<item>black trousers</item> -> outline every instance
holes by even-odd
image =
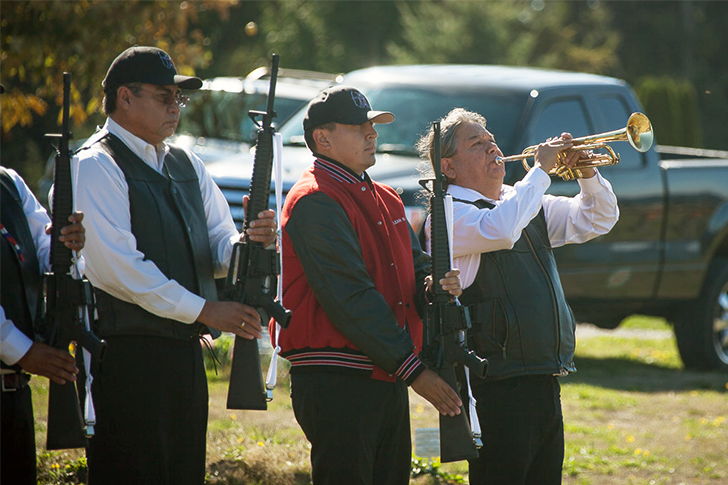
[[[560,397],[560,387],[556,377],[547,375],[517,377],[498,381],[471,380],[474,397],[477,401],[477,411],[482,430],[484,446],[479,450],[479,459],[469,460],[469,481],[471,485],[545,485],[561,483],[564,449],[563,420]]]
[[[96,434],[88,443],[89,485],[139,484],[170,485],[190,484],[199,485],[204,484],[208,404],[207,383],[199,340],[178,340],[156,337],[107,337],[108,347],[104,359],[94,372],[92,389],[97,418]]]
[[[0,401],[0,484],[36,485],[36,455],[33,411],[30,387],[26,386],[22,389],[11,392],[3,392]]]
[[[408,485],[410,473],[411,445],[407,386],[402,382],[390,383],[344,373],[322,373],[291,374],[291,398],[295,416],[311,445],[312,480],[314,485]]]

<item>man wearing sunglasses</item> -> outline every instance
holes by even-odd
[[[93,373],[93,393],[97,419],[96,435],[89,441],[89,484],[200,484],[204,482],[208,393],[200,339],[224,331],[250,339],[262,337],[260,319],[255,309],[236,302],[218,302],[214,278],[226,275],[233,244],[242,237],[235,228],[226,200],[196,155],[164,142],[176,129],[186,98],[179,90],[201,88],[200,78],[178,75],[172,60],[163,50],[152,47],[131,47],[114,59],[103,82],[106,124],[84,144],[72,161],[76,204],[87,214],[86,274],[96,290],[98,316],[95,333],[108,341],[106,356]],[[275,243],[274,211],[263,211],[245,236],[268,245]]]

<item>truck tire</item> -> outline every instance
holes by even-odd
[[[680,355],[686,369],[697,370],[708,370],[728,372],[728,259],[716,258],[710,266],[701,295],[694,303],[690,304],[675,324],[675,332]]]

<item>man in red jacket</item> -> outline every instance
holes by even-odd
[[[424,310],[430,260],[421,250],[406,217],[402,201],[392,188],[372,181],[365,171],[375,163],[377,133],[375,123],[391,123],[395,117],[389,112],[373,111],[366,97],[353,87],[337,86],[325,90],[310,103],[303,123],[306,141],[316,159],[289,193],[282,213],[284,305],[294,313],[289,327],[280,333],[281,354],[291,362],[291,396],[295,416],[311,444],[312,477],[314,484],[409,484],[411,448],[407,385],[431,402],[440,413],[458,415],[461,403],[457,393],[416,358],[422,344],[422,323],[418,310]],[[455,296],[461,293],[457,269],[438,283]]]

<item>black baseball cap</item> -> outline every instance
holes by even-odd
[[[202,80],[196,77],[178,75],[172,59],[164,50],[155,47],[141,46],[135,46],[127,49],[118,56],[112,63],[102,83],[105,92],[110,92],[122,85],[137,82],[156,85],[178,85],[180,89],[197,90],[202,86]]]
[[[353,125],[360,125],[369,121],[380,124],[387,124],[393,122],[395,118],[391,112],[381,111],[373,111],[369,102],[365,95],[355,88],[349,86],[339,85],[325,89],[314,98],[309,104],[303,123],[304,130],[309,130],[331,122]]]

